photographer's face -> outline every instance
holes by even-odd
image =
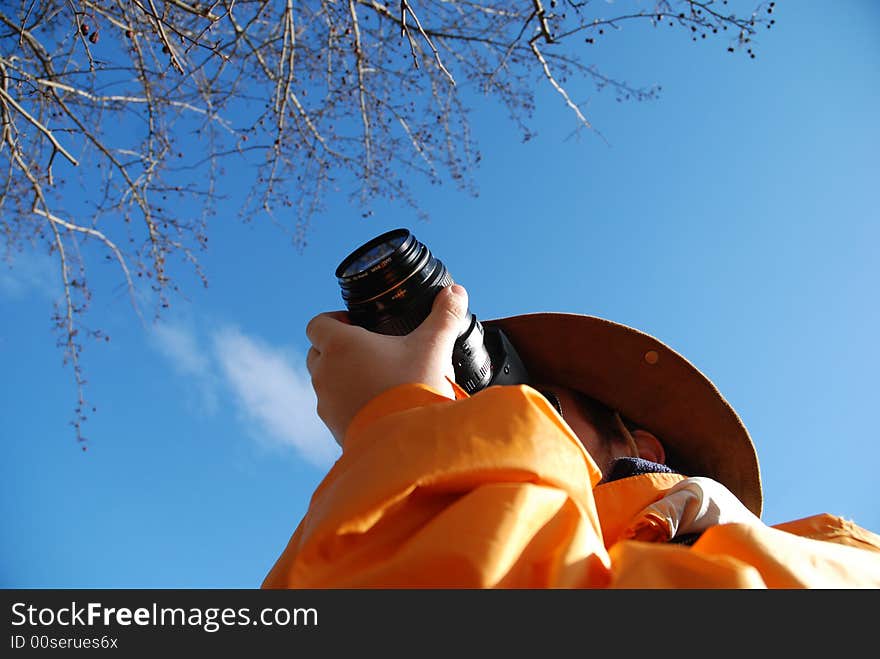
[[[603,475],[607,474],[612,461],[619,457],[635,457],[631,446],[613,437],[602,436],[583,408],[578,394],[568,388],[555,385],[541,385],[534,387],[539,391],[551,402],[591,456]]]

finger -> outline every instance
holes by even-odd
[[[339,321],[345,324],[352,325],[349,315],[347,311],[343,310],[337,310],[335,311],[324,312],[329,317]]]
[[[347,312],[341,311],[331,311],[318,314],[309,321],[306,327],[306,335],[312,345],[316,347],[320,350],[322,344],[333,331],[343,324],[350,325],[350,321],[348,319]]]
[[[430,337],[434,340],[448,345],[450,350],[459,334],[465,329],[465,323],[468,316],[468,296],[466,290],[458,284],[454,284],[447,287],[436,296],[430,314],[414,333]]]
[[[313,376],[313,370],[320,355],[319,351],[313,347],[309,349],[306,358],[306,366],[309,373]]]

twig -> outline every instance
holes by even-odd
[[[57,140],[52,132],[41,123],[33,117],[22,107],[0,86],[0,97],[14,108],[47,137],[51,142],[56,150],[63,154],[74,166],[78,166],[78,162]]]
[[[170,59],[172,65],[179,73],[183,74],[184,70],[182,64],[179,59],[173,45],[166,34],[164,26],[164,21],[160,18],[154,2],[154,0],[148,0],[152,14],[162,42],[164,47],[167,48]]]
[[[402,30],[406,31],[409,37],[409,30],[405,22],[405,16],[408,12],[413,19],[419,32],[432,50],[436,63],[441,70],[448,78],[453,85],[457,83],[442,61],[438,50],[422,26],[417,16],[407,0],[401,0]],[[412,38],[410,40],[411,48],[413,48]]]
[[[536,38],[541,35],[536,35],[529,43],[532,51],[542,66],[545,76],[551,84],[563,98],[568,106],[575,112],[579,120],[588,128],[592,128],[591,124],[582,113],[580,109],[570,98],[568,94],[562,86],[558,83],[550,70],[549,66],[538,47],[536,43]]]
[[[359,24],[354,0],[349,0],[349,11],[352,21],[352,26],[354,37],[354,46],[358,83],[360,113],[364,129],[364,147],[365,151],[364,170],[364,179],[369,178],[372,170],[372,153],[371,130],[366,101],[366,82],[364,74],[364,62]]]

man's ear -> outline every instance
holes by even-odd
[[[651,433],[645,430],[638,429],[631,432],[631,434],[638,450],[638,457],[660,464],[665,464],[666,457],[664,448],[659,439]]]

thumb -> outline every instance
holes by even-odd
[[[459,334],[466,329],[466,320],[469,316],[468,309],[468,296],[466,290],[461,285],[453,284],[440,291],[434,300],[431,313],[413,333],[419,335],[419,341],[444,344],[451,354],[452,347]]]

